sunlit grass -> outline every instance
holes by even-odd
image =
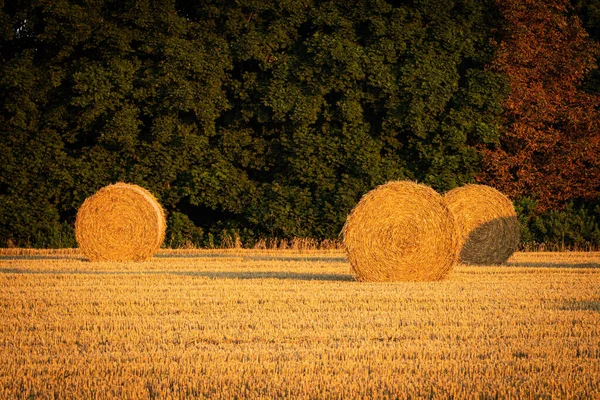
[[[37,252],[19,256],[6,252],[0,255],[0,398],[26,398],[30,396],[73,398],[173,398],[190,397],[229,398],[287,397],[291,398],[406,397],[462,398],[517,397],[593,398],[600,396],[600,253],[516,253],[506,266],[458,266],[446,281],[427,283],[355,283],[342,251],[233,250],[162,251],[150,261],[142,263],[90,263],[76,253]]]

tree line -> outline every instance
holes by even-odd
[[[0,246],[74,246],[73,221],[83,200],[107,184],[122,181],[138,184],[154,192],[168,214],[167,245],[209,245],[236,234],[246,244],[264,238],[293,238],[336,239],[349,211],[364,193],[391,179],[409,179],[425,183],[442,192],[472,181],[490,185],[508,194],[517,206],[525,243],[600,246],[600,129],[597,125],[600,100],[599,48],[600,0],[476,0],[346,1],[288,0],[271,1],[185,0],[0,0]]]

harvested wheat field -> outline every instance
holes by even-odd
[[[26,251],[0,251],[0,398],[366,398],[600,398],[600,253],[515,253],[504,266],[457,266],[444,282],[356,283],[342,251],[167,251],[163,250],[149,261],[140,263],[86,262],[77,251],[46,252]]]

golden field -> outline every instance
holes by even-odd
[[[370,398],[600,398],[600,253],[516,253],[506,266],[457,266],[446,281],[425,283],[355,283],[344,255],[341,251],[164,250],[147,263],[93,263],[82,260],[77,251],[0,250],[0,398]]]

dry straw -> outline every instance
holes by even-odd
[[[470,184],[447,192],[444,196],[446,203],[455,216],[460,236],[461,245],[460,260],[465,264],[494,265],[505,263],[514,252],[519,242],[519,225],[513,204],[507,197],[494,188],[484,185]]]
[[[406,181],[393,181],[380,186],[363,196],[358,204],[349,215],[342,231],[343,241],[353,271],[359,281],[427,281],[440,280],[446,277],[458,261],[458,238],[454,219],[452,214],[445,205],[441,196],[428,186]]]
[[[139,186],[125,183],[118,183],[102,188],[95,194],[84,201],[77,214],[75,225],[76,240],[84,256],[92,261],[142,261],[151,258],[160,247],[165,237],[166,225],[164,211],[154,196],[147,190]]]

